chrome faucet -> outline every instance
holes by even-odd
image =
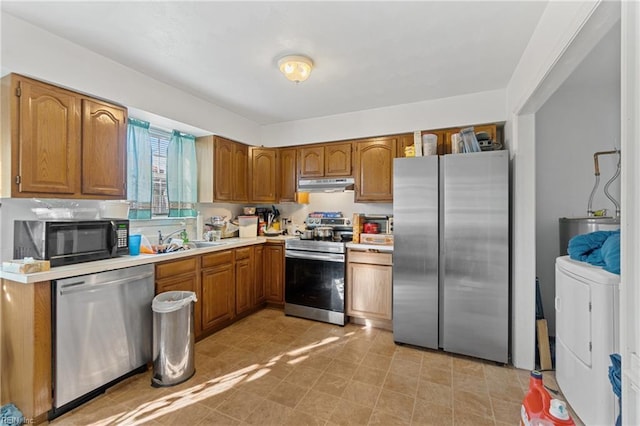
[[[167,243],[171,241],[171,236],[177,233],[180,233],[185,232],[186,234],[186,228],[182,228],[172,232],[169,234],[165,236],[163,236],[161,230],[158,230],[158,245],[163,245],[164,241],[168,238]]]

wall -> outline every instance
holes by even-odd
[[[392,203],[354,203],[354,191],[344,191],[346,192],[328,193],[309,193],[309,204],[296,204],[290,203],[277,205],[282,217],[286,217],[292,219],[293,223],[303,225],[306,218],[309,213],[321,211],[330,212],[342,212],[344,217],[351,218],[354,213],[381,214],[385,214],[389,215],[393,214]]]
[[[211,103],[158,81],[80,46],[5,13],[2,13],[2,73],[16,72],[121,104],[133,109],[139,118],[148,118],[145,113],[167,118],[189,126],[178,130],[188,131],[193,127],[248,143],[259,145],[259,127],[256,123]]]
[[[620,26],[616,25],[589,54],[573,73],[535,114],[536,151],[536,273],[540,280],[544,312],[548,322],[550,335],[555,335],[555,312],[554,308],[555,288],[555,259],[559,254],[558,217],[585,217],[589,196],[595,183],[593,154],[599,151],[609,151],[620,146]],[[599,157],[601,177],[599,187],[592,204],[595,211],[606,207],[610,215],[615,213],[614,204],[604,196],[604,185],[615,173],[618,160],[617,155]],[[616,179],[609,189],[611,195],[620,203],[620,179]]]
[[[261,130],[261,143],[266,146],[280,146],[358,138],[424,130],[497,122],[502,122],[506,120],[505,100],[506,90],[495,90],[453,97],[342,114],[263,126]]]

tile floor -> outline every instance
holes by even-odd
[[[53,425],[165,424],[178,425],[415,425],[516,425],[519,421],[520,405],[527,388],[529,372],[469,358],[396,345],[390,332],[351,324],[341,327],[286,316],[279,310],[265,309],[197,343],[195,349],[196,375],[178,386],[157,389],[150,386],[151,372],[136,376],[111,388],[103,395],[53,421]],[[545,381],[557,390],[554,379],[550,376]]]

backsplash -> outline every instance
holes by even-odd
[[[309,193],[309,204],[283,204],[277,205],[282,217],[290,218],[296,224],[304,224],[304,221],[309,213],[320,211],[342,212],[344,217],[351,218],[354,213],[381,214],[386,214],[391,215],[393,211],[392,203],[354,203],[354,195],[353,191],[344,191],[346,192],[324,193]]]
[[[282,217],[289,218],[295,224],[304,225],[304,221],[309,213],[317,211],[341,211],[345,217],[351,218],[354,213],[381,214],[392,214],[392,203],[354,203],[354,193],[349,191],[334,193],[309,193],[309,204],[300,204],[290,203],[276,204]],[[0,200],[0,260],[8,260],[13,258],[13,220],[37,220],[37,216],[30,210],[43,205],[34,199],[4,198]],[[131,233],[139,233],[145,236],[151,244],[157,244],[159,230],[165,235],[185,227],[191,240],[203,239],[201,235],[196,235],[196,218],[165,218],[145,220],[133,220],[130,224]],[[207,223],[212,216],[222,216],[231,219],[243,213],[244,204],[216,203],[201,203],[196,207],[203,217],[203,223]],[[57,207],[76,207],[84,209],[98,209],[100,200],[84,200],[40,199]],[[250,206],[266,207],[271,208],[272,204],[246,204]]]

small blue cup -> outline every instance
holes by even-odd
[[[129,235],[129,255],[133,256],[140,255],[141,236],[140,234],[136,234],[132,235]]]

